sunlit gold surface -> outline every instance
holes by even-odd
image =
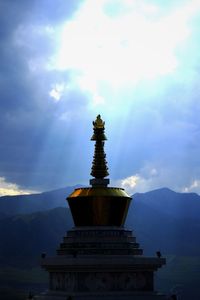
[[[73,191],[69,196],[68,198],[79,197],[91,196],[94,197],[98,196],[102,196],[109,197],[107,196],[122,197],[126,197],[130,198],[128,194],[126,193],[124,189],[120,188],[104,187],[93,187],[89,188],[78,188]]]
[[[126,193],[123,189],[119,188],[95,187],[97,188],[83,188],[77,189],[67,198],[73,218],[75,226],[123,226],[125,221],[131,199]]]

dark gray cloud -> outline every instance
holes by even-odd
[[[199,39],[198,20],[190,23],[192,33],[189,46],[177,49],[178,54],[185,63],[175,73],[152,80],[139,83],[136,87],[132,87],[118,92],[113,91],[104,83],[102,95],[106,97],[106,105],[93,105],[91,92],[81,90],[74,79],[74,70],[70,69],[64,71],[49,67],[50,60],[59,47],[58,38],[55,32],[60,25],[73,17],[84,1],[51,1],[47,0],[23,1],[6,0],[0,2],[0,139],[0,177],[4,177],[6,181],[18,184],[23,188],[44,190],[80,182],[85,183],[89,175],[93,149],[93,143],[89,141],[92,129],[90,125],[96,114],[101,113],[106,122],[108,141],[106,145],[107,157],[109,164],[111,177],[115,180],[136,175],[141,179],[140,186],[148,189],[159,186],[166,186],[179,190],[185,187],[190,188],[195,180],[200,187],[200,160],[199,156],[200,148],[199,140],[200,135],[199,74]],[[63,85],[62,97],[57,101],[49,94],[59,84]],[[162,13],[173,10],[173,1],[169,1],[168,7],[162,6]],[[183,2],[176,1],[175,8]],[[157,5],[157,0],[150,3]]]
[[[60,108],[69,113],[77,109],[74,103],[85,102],[84,96],[79,93],[71,91],[66,97],[68,100],[57,107],[55,102],[50,99],[49,92],[54,83],[61,79],[68,82],[70,74],[66,71],[48,71],[40,66],[47,63],[48,57],[52,54],[56,47],[49,36],[38,32],[47,26],[56,26],[64,20],[70,19],[81,1],[1,1],[0,4],[0,80],[0,101],[1,105],[0,116],[0,134],[1,138],[0,149],[0,176],[5,177],[9,181],[14,182],[22,186],[28,186],[37,188],[41,188],[43,182],[47,182],[49,173],[55,173],[57,169],[62,163],[62,158],[67,157],[74,141],[72,138],[66,139],[66,135],[63,134],[63,126],[64,120],[59,121],[58,117]],[[67,151],[60,158],[60,145]],[[71,132],[69,132],[69,124],[66,124],[66,132],[71,136]],[[30,61],[34,64],[35,70],[30,69]],[[43,163],[41,160],[42,151],[44,151],[44,155]],[[52,130],[53,126],[58,130]],[[59,183],[55,181],[55,185]]]

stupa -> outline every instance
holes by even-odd
[[[67,199],[72,215],[75,227],[68,231],[58,249],[56,257],[43,257],[41,264],[49,274],[49,289],[46,293],[35,298],[42,300],[98,300],[123,300],[138,299],[142,300],[165,299],[167,298],[154,290],[154,274],[156,270],[165,264],[165,259],[160,257],[145,257],[142,250],[137,242],[132,230],[125,228],[124,226],[131,198],[122,188],[108,187],[109,181],[106,177],[109,175],[104,148],[104,143],[106,139],[104,131],[105,124],[99,114],[93,124],[94,133],[91,140],[95,141],[95,148],[92,166],[91,174],[94,178],[90,180],[90,187],[75,189],[73,193],[69,195]]]

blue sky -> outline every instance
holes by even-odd
[[[93,152],[93,144],[90,140],[92,133],[92,122],[99,112],[106,123],[106,132],[108,139],[106,146],[107,158],[112,185],[124,186],[130,193],[146,191],[165,186],[177,191],[200,193],[200,73],[200,1],[196,0],[179,1],[133,0],[88,0],[82,1],[48,0],[20,1],[0,0],[0,102],[1,106],[0,131],[1,140],[0,149],[0,195],[27,193],[34,191],[43,191],[79,183],[88,184]]]

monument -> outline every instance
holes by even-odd
[[[58,249],[56,257],[50,257],[46,256],[42,258],[41,266],[49,273],[49,290],[44,294],[36,297],[33,299],[48,300],[98,300],[123,300],[138,299],[142,300],[165,299],[167,298],[154,290],[154,272],[165,263],[165,259],[160,257],[145,257],[131,230],[124,227],[129,206],[132,198],[121,188],[108,187],[109,181],[106,177],[109,175],[104,148],[104,143],[106,139],[104,128],[105,124],[99,114],[93,124],[94,133],[91,140],[95,141],[95,148],[92,166],[91,174],[94,178],[90,180],[90,187],[76,189],[67,199],[72,215],[75,227],[68,231]]]

